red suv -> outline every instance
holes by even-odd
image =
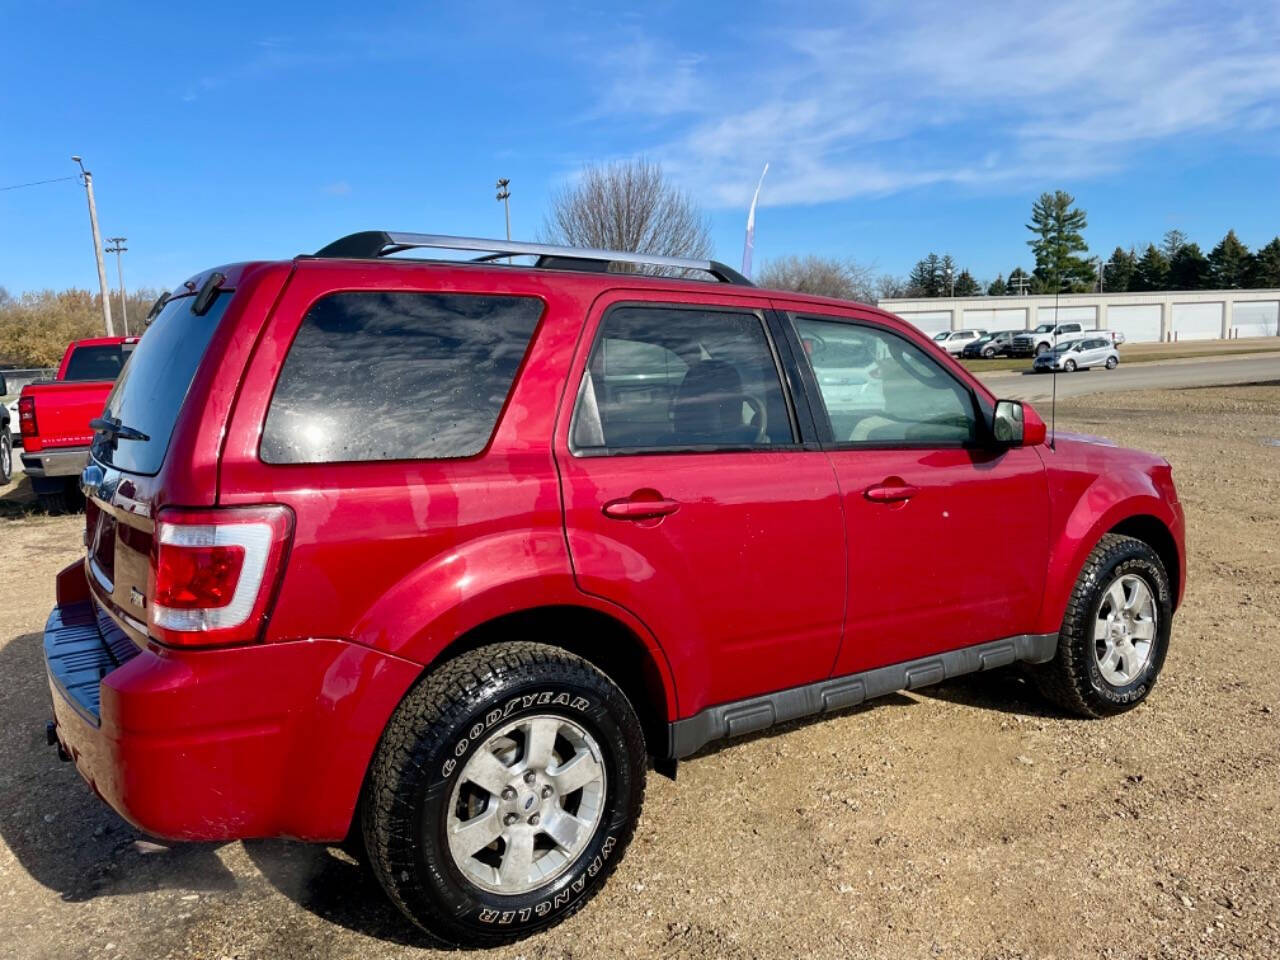
[[[1182,514],[1167,461],[1087,437],[1055,437],[1029,406],[996,398],[906,322],[868,306],[755,288],[723,264],[495,241],[368,232],[291,261],[232,264],[193,278],[166,298],[107,401],[81,482],[88,499],[85,560],[61,571],[44,644],[55,714],[49,737],[107,802],[145,833],[184,841],[286,836],[358,849],[400,910],[441,942],[474,946],[507,941],[556,923],[585,904],[616,866],[637,824],[649,761],[662,773],[710,742],[1020,660],[1053,701],[1083,716],[1115,715],[1146,698],[1160,672],[1185,578]],[[410,247],[481,252],[473,262],[387,258]]]

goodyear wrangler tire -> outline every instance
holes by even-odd
[[[373,873],[400,910],[434,939],[448,946],[483,947],[510,942],[557,924],[584,906],[612,873],[634,833],[645,787],[646,752],[639,722],[625,695],[602,673],[582,659],[553,647],[523,641],[484,646],[455,658],[428,674],[398,706],[374,756],[362,806],[364,839]]]
[[[1105,534],[1086,561],[1069,600],[1054,659],[1032,669],[1032,676],[1043,694],[1068,711],[1087,717],[1105,717],[1131,709],[1150,694],[1162,667],[1168,648],[1172,616],[1172,594],[1167,572],[1157,553],[1145,542],[1125,535]]]

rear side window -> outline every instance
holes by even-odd
[[[131,358],[107,399],[103,415],[146,435],[146,440],[112,439],[101,432],[95,435],[92,452],[99,461],[129,472],[150,475],[157,473],[164,459],[173,429],[197,368],[233,295],[224,294],[217,297],[204,315],[198,316],[190,312],[195,296],[171,298],[134,347]]]
[[[64,380],[69,381],[112,381],[118,377],[135,344],[134,343],[86,346],[79,347],[72,351],[68,364]]]
[[[323,297],[308,311],[285,360],[267,416],[261,447],[262,460],[277,464],[460,458],[480,453],[488,443],[542,311],[541,301],[527,297],[395,292],[346,292]]]

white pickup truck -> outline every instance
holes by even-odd
[[[1051,350],[1057,345],[1082,339],[1092,331],[1086,331],[1080,322],[1064,322],[1058,324],[1048,323],[1040,324],[1033,330],[1014,337],[1008,349],[1008,353],[1013,356],[1038,356]]]

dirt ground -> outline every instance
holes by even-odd
[[[653,775],[637,838],[609,886],[586,910],[553,931],[489,955],[503,958],[724,957],[1280,957],[1280,543],[1280,445],[1280,385],[1104,395],[1061,404],[1059,424],[1158,451],[1171,459],[1189,520],[1190,583],[1162,678],[1150,701],[1128,715],[1100,722],[1064,718],[1041,704],[1014,671],[968,678],[726,746],[682,764],[677,784]],[[53,573],[79,553],[80,519],[36,517],[0,490],[0,955],[25,958],[424,957],[413,931],[338,852],[277,841],[166,848],[149,844],[101,803],[43,741],[48,699],[38,636],[53,598]]]

